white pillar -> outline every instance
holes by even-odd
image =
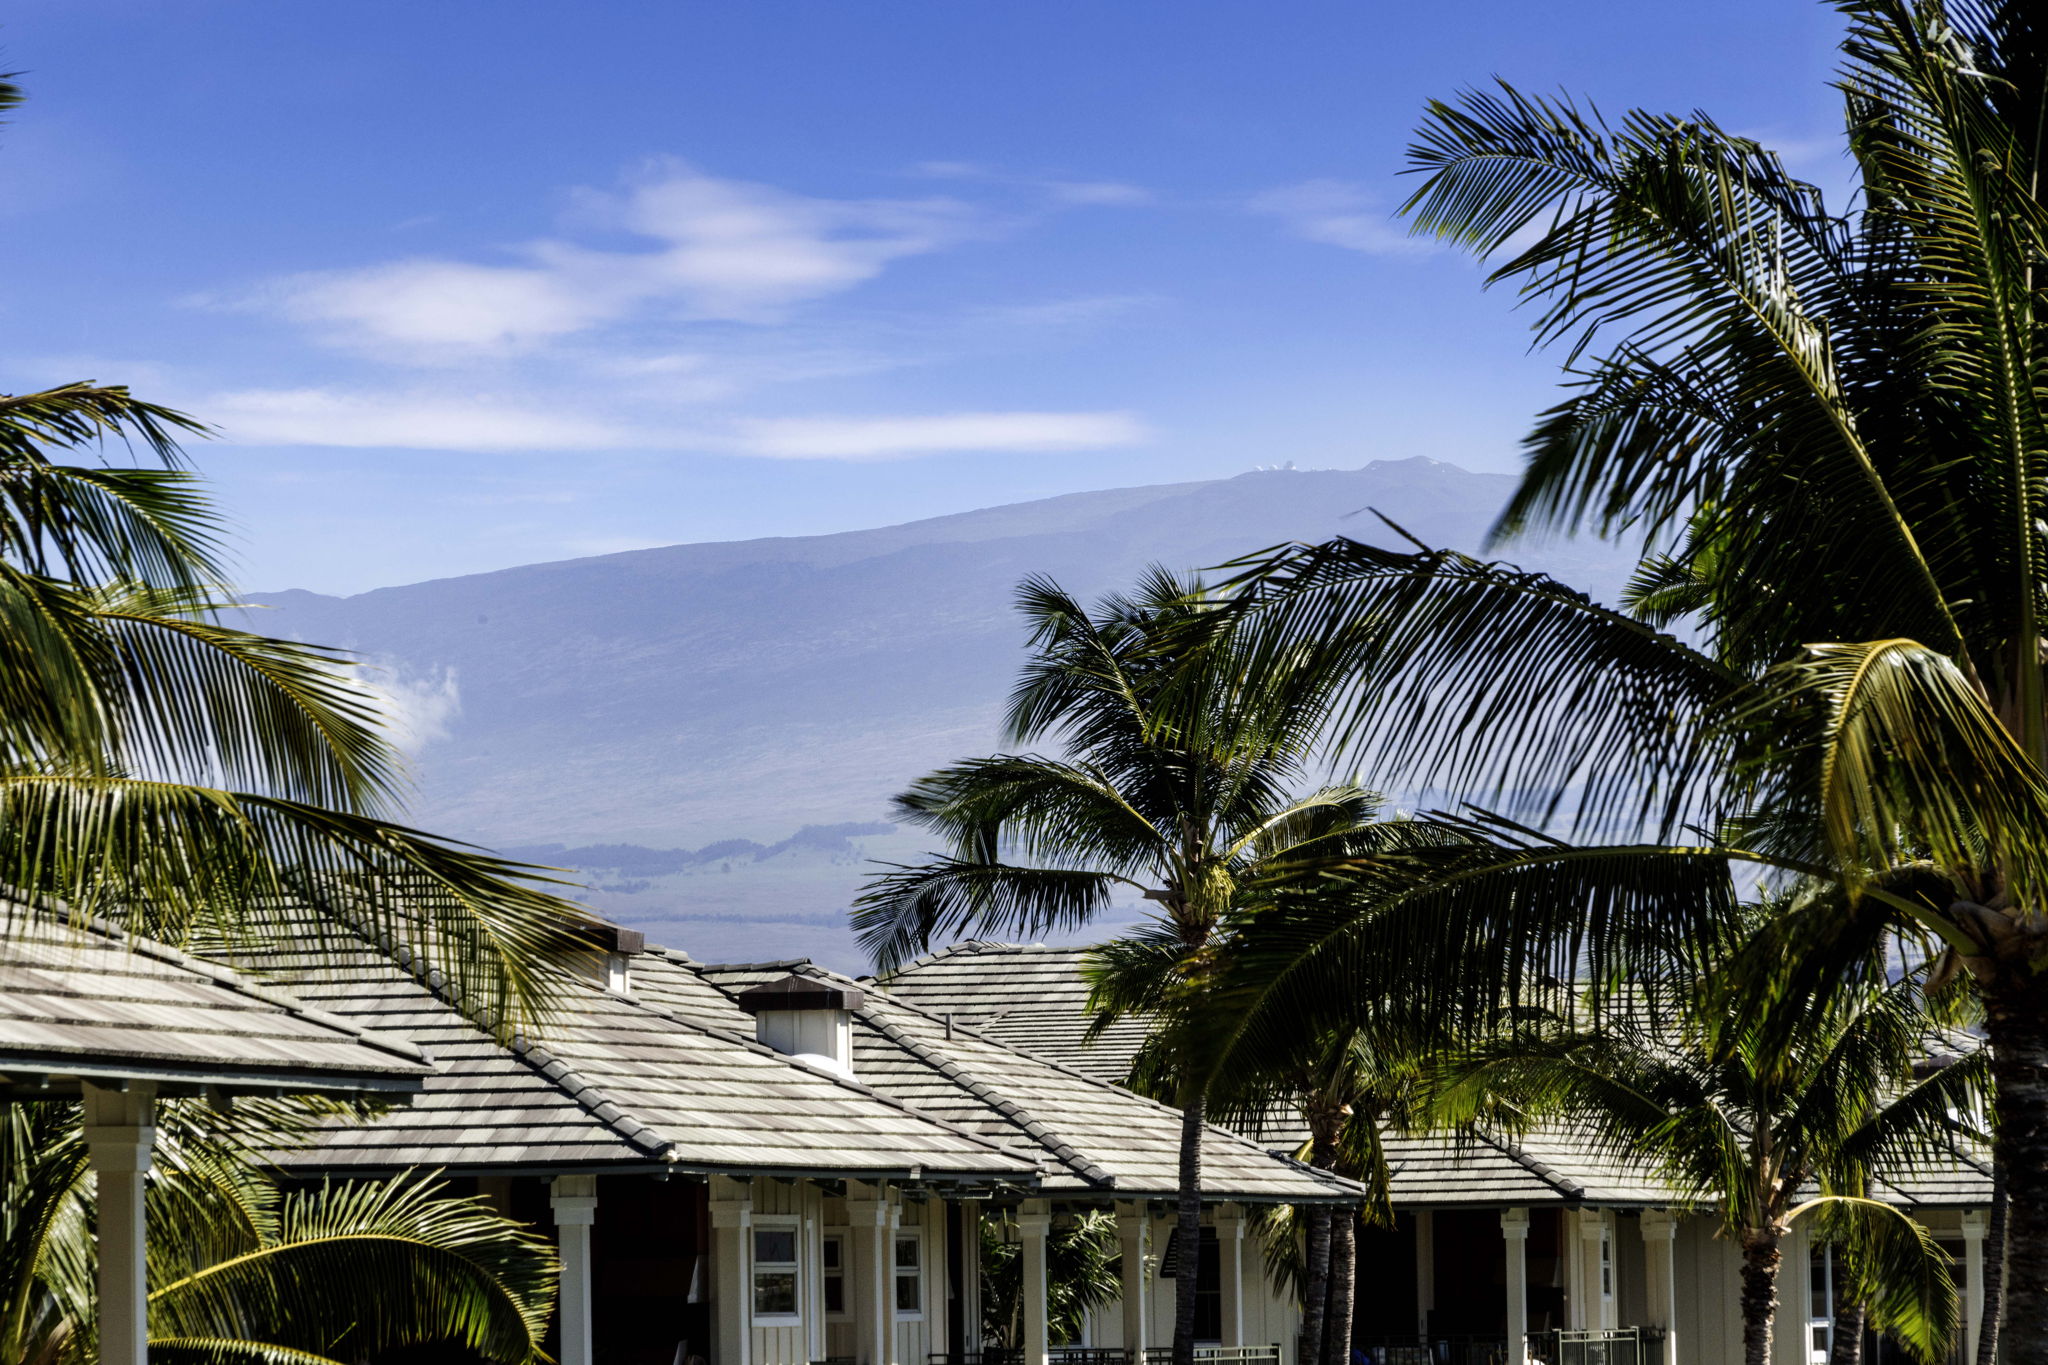
[[[1962,1232],[1965,1244],[1965,1307],[1966,1359],[1972,1361],[1976,1358],[1984,1311],[1984,1291],[1985,1243],[1988,1226],[1987,1214],[1981,1210],[1969,1210],[1962,1214]]]
[[[1214,1220],[1219,1252],[1218,1264],[1221,1305],[1221,1345],[1225,1347],[1242,1347],[1247,1344],[1244,1328],[1244,1269],[1245,1225],[1241,1210],[1235,1206],[1220,1206]]]
[[[155,1086],[137,1082],[120,1091],[88,1084],[84,1085],[84,1135],[91,1169],[95,1172],[98,1234],[98,1313],[99,1359],[103,1365],[146,1365],[148,1351],[145,1204],[145,1177],[153,1159]]]
[[[1051,1221],[1049,1203],[1045,1199],[1023,1201],[1018,1219],[1020,1233],[1023,1356],[1022,1365],[1049,1365],[1048,1285],[1046,1247]]]
[[[1433,1212],[1424,1208],[1415,1214],[1416,1316],[1416,1334],[1426,1337],[1429,1332],[1429,1316],[1434,1307],[1434,1243]]]
[[[560,1330],[559,1365],[594,1365],[591,1308],[591,1234],[597,1204],[595,1175],[559,1175],[551,1183],[550,1202],[558,1232],[560,1270],[558,1302]]]
[[[894,1365],[893,1253],[888,1185],[882,1181],[866,1187],[849,1181],[849,1193],[865,1187],[867,1196],[847,1199],[853,1268],[853,1314],[857,1361],[862,1365]]]
[[[1580,1209],[1566,1213],[1563,1220],[1563,1245],[1561,1250],[1565,1264],[1566,1291],[1565,1324],[1573,1329],[1583,1329],[1597,1325],[1598,1308],[1592,1301],[1597,1294],[1597,1283],[1588,1279],[1584,1243],[1588,1226],[1597,1227],[1593,1210]]]
[[[715,1283],[713,1305],[717,1351],[713,1365],[751,1365],[752,1267],[751,1190],[746,1184],[721,1176],[712,1178],[709,1211],[713,1230]]]
[[[1661,1359],[1665,1365],[1678,1365],[1677,1301],[1675,1244],[1678,1217],[1669,1209],[1645,1209],[1640,1218],[1641,1232],[1644,1243],[1647,1286],[1647,1312],[1651,1325],[1663,1328],[1665,1335]]]
[[[1500,1216],[1505,1256],[1506,1338],[1506,1360],[1518,1365],[1526,1359],[1526,1339],[1528,1332],[1527,1291],[1527,1246],[1530,1218],[1527,1208],[1511,1208],[1503,1211]]]
[[[1122,1256],[1121,1280],[1122,1298],[1123,1344],[1134,1365],[1143,1365],[1144,1351],[1148,1345],[1149,1213],[1146,1205],[1141,1202],[1120,1202],[1115,1208]]]
[[[963,1278],[960,1310],[962,1315],[962,1340],[965,1351],[978,1354],[983,1348],[981,1302],[982,1236],[983,1201],[977,1200],[962,1200],[959,1205],[961,1211],[962,1263]]]

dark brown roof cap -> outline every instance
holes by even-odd
[[[758,985],[737,993],[734,1002],[749,1015],[765,1011],[857,1010],[863,1005],[866,996],[860,989],[793,973],[780,979]]]

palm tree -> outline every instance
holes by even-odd
[[[1417,1111],[1422,1021],[1404,1014],[1397,1000],[1374,1001],[1375,1027],[1300,1028],[1259,1034],[1263,1050],[1239,1040],[1224,1067],[1207,1056],[1216,1033],[1210,997],[1194,998],[1187,1016],[1158,1029],[1156,1020],[1179,1004],[1183,957],[1170,933],[1155,929],[1095,947],[1084,959],[1083,972],[1091,981],[1091,1028],[1099,1033],[1125,1017],[1153,1019],[1156,1026],[1134,1059],[1126,1082],[1142,1093],[1169,1098],[1181,1092],[1189,1063],[1210,1068],[1204,1088],[1211,1115],[1241,1131],[1298,1120],[1308,1133],[1296,1158],[1363,1184],[1369,1192],[1364,1210],[1312,1205],[1267,1230],[1269,1269],[1296,1286],[1302,1305],[1301,1359],[1309,1365],[1348,1365],[1356,1278],[1356,1230],[1359,1219],[1390,1227],[1393,1219],[1389,1173],[1382,1143],[1383,1125],[1413,1126]],[[1403,820],[1360,822],[1331,843],[1321,876],[1270,883],[1263,894],[1236,904],[1212,937],[1213,955],[1227,959],[1244,947],[1244,935],[1257,933],[1278,900],[1304,901],[1325,911],[1343,895],[1336,862],[1443,840],[1436,827]],[[1451,1034],[1438,1020],[1431,1035],[1440,1042]]]
[[[1652,537],[1665,546],[1634,585],[1639,615],[1606,609],[1550,579],[1421,548],[1396,553],[1346,542],[1282,552],[1249,569],[1245,600],[1257,646],[1291,674],[1310,644],[1355,682],[1346,737],[1383,775],[1511,805],[1535,829],[1483,818],[1499,856],[1462,859],[1451,883],[1379,869],[1402,912],[1364,934],[1386,952],[1396,923],[1429,924],[1436,944],[1508,941],[1483,967],[1482,994],[1582,946],[1603,971],[1652,940],[1706,932],[1731,903],[1731,864],[1845,889],[1844,915],[1880,915],[1937,941],[1982,997],[1996,1074],[1996,1155],[2009,1187],[2006,1348],[2027,1365],[2048,1355],[2048,693],[2039,620],[2048,608],[2048,430],[2041,417],[2048,348],[2037,321],[2048,232],[2039,179],[2048,65],[2037,7],[2012,0],[1844,0],[1848,147],[1861,188],[1845,215],[1763,148],[1708,119],[1635,112],[1615,124],[1568,100],[1529,97],[1505,85],[1432,107],[1411,161],[1426,180],[1407,208],[1419,229],[1502,261],[1494,273],[1535,304],[1539,340],[1567,345],[1570,391],[1528,437],[1528,471],[1498,530],[1586,527]],[[1356,937],[1298,946],[1325,965],[1374,966]],[[1843,970],[1831,939],[1798,952],[1815,982]],[[1419,975],[1410,957],[1406,979],[1450,994],[1455,976]],[[1701,643],[1694,649],[1656,628],[1678,618]]]
[[[101,915],[144,935],[182,943],[200,929],[235,942],[277,936],[281,908],[313,902],[372,942],[419,956],[508,1032],[545,1008],[555,978],[542,968],[584,957],[592,948],[590,915],[537,885],[529,870],[409,828],[394,819],[408,789],[402,760],[384,732],[375,698],[338,653],[233,628],[222,619],[236,604],[223,585],[219,523],[177,442],[205,430],[190,417],[135,398],[123,387],[76,383],[0,399],[0,885],[76,916]],[[142,464],[98,463],[89,450],[118,442]],[[20,88],[0,78],[0,112],[20,104]]]
[[[168,1102],[159,1114],[161,1145],[149,1191],[150,1359],[192,1365],[340,1365],[413,1345],[511,1365],[539,1362],[558,1269],[549,1244],[475,1200],[451,1198],[438,1178],[418,1174],[287,1191],[255,1164],[258,1149],[299,1139],[335,1107],[276,1101],[246,1103],[224,1116],[196,1102]],[[8,1365],[88,1365],[95,1356],[93,1199],[77,1106],[45,1102],[9,1106],[0,1123],[0,1277],[8,1289],[0,1311],[0,1361]]]
[[[1770,1365],[1782,1241],[1796,1219],[1809,1214],[1848,1245],[1852,1301],[1929,1364],[1946,1358],[1957,1314],[1944,1254],[1909,1216],[1868,1197],[1872,1170],[1943,1155],[1952,1136],[1951,1112],[1975,1107],[1987,1070],[1982,1052],[1915,1079],[1932,1023],[1920,1000],[1924,972],[1886,980],[1881,959],[1849,989],[1830,992],[1819,1003],[1779,992],[1751,1010],[1731,1040],[1714,1027],[1726,1011],[1727,993],[1681,970],[1638,1009],[1611,1013],[1597,1028],[1519,1025],[1453,1063],[1439,1116],[1455,1121],[1517,1109],[1522,1122],[1556,1118],[1590,1135],[1605,1151],[1657,1168],[1685,1202],[1714,1207],[1727,1237],[1740,1247],[1745,1361]],[[1786,937],[1776,923],[1763,929],[1751,959],[1782,951]]]
[[[1092,614],[1051,582],[1033,579],[1020,588],[1018,604],[1032,625],[1032,655],[1011,698],[1007,729],[1014,744],[1053,740],[1065,754],[1010,753],[960,763],[922,778],[895,802],[902,819],[943,837],[948,849],[921,866],[898,867],[873,879],[852,912],[856,931],[885,971],[938,939],[969,932],[1027,937],[1080,926],[1103,914],[1121,891],[1156,905],[1148,948],[1161,963],[1145,1005],[1176,1048],[1195,1045],[1204,984],[1214,970],[1218,931],[1233,911],[1282,885],[1310,880],[1348,855],[1351,836],[1374,823],[1376,797],[1350,784],[1294,793],[1327,708],[1328,689],[1318,677],[1280,678],[1248,703],[1197,707],[1168,725],[1159,701],[1183,685],[1213,612],[1198,585],[1155,570],[1133,595],[1111,596]],[[1179,1245],[1198,1246],[1205,1097],[1198,1066],[1183,1052],[1175,1057],[1181,1122]],[[1197,1277],[1184,1274],[1178,1281],[1174,1348],[1178,1365],[1192,1361]]]

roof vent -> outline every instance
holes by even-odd
[[[747,989],[735,996],[739,1008],[755,1018],[757,1040],[776,1051],[813,1066],[847,1077],[852,1077],[851,1014],[864,1003],[864,993],[858,989],[807,976],[794,974]]]
[[[645,935],[640,931],[605,924],[598,927],[596,934],[601,952],[592,959],[589,975],[596,985],[618,993],[631,993],[631,958],[645,950]]]

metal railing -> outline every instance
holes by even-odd
[[[1393,1335],[1358,1340],[1354,1348],[1364,1354],[1369,1365],[1521,1365],[1520,1361],[1510,1362],[1505,1337],[1454,1334],[1450,1335]]]
[[[1194,1359],[1206,1365],[1279,1365],[1281,1358],[1281,1348],[1278,1342],[1266,1345],[1235,1347],[1211,1346],[1195,1346]],[[1172,1365],[1173,1349],[1169,1346],[1145,1348],[1143,1365]]]
[[[1663,1329],[1633,1327],[1616,1329],[1560,1330],[1530,1334],[1527,1339],[1529,1358],[1544,1365],[1658,1365],[1662,1357]]]
[[[1025,1355],[1021,1347],[985,1347],[977,1351],[965,1352],[936,1352],[928,1354],[927,1365],[1023,1365]],[[1130,1351],[1120,1348],[1070,1346],[1053,1346],[1047,1352],[1054,1365],[1132,1365]]]

